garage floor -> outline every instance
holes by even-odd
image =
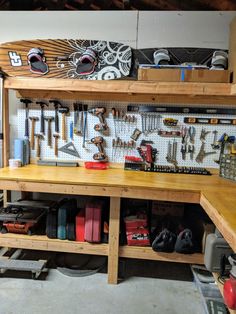
[[[52,314],[56,313],[65,314],[116,314],[120,313],[129,314],[180,314],[184,313],[199,314],[204,314],[204,309],[198,291],[192,281],[191,273],[188,265],[177,264],[173,263],[165,263],[149,261],[123,260],[120,265],[121,275],[126,279],[117,285],[108,285],[106,272],[101,272],[85,277],[70,277],[63,274],[54,268],[50,270],[48,275],[38,280],[31,280],[30,273],[6,273],[0,280],[0,314]],[[59,266],[65,261],[64,254],[56,257]],[[105,261],[101,259],[95,259],[95,264],[100,265]],[[89,269],[96,267],[89,265]],[[66,261],[68,263],[68,255]]]

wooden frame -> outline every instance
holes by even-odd
[[[0,236],[0,245],[30,249],[61,251],[86,254],[94,254],[108,256],[108,282],[115,285],[118,280],[118,265],[119,257],[147,259],[174,262],[203,264],[203,254],[184,255],[175,253],[155,253],[151,248],[139,247],[119,246],[119,233],[120,201],[121,197],[173,201],[201,204],[232,247],[236,251],[236,215],[233,211],[231,217],[227,206],[223,206],[222,202],[227,199],[227,193],[233,192],[235,188],[235,183],[227,181],[215,175],[211,177],[184,175],[159,174],[147,173],[135,173],[129,174],[121,169],[110,169],[103,172],[97,172],[96,176],[90,175],[87,181],[86,176],[86,169],[78,169],[82,174],[76,178],[70,172],[75,170],[66,169],[66,173],[54,177],[54,167],[47,167],[45,175],[45,167],[31,165],[12,171],[8,168],[0,169],[0,188],[11,191],[59,193],[60,194],[106,196],[110,196],[110,213],[109,244],[97,244],[81,243],[51,239],[44,236],[27,236],[7,234]],[[78,95],[85,98],[90,97],[102,99],[130,100],[130,99],[142,101],[149,100],[153,102],[168,99],[172,102],[211,103],[219,103],[224,100],[225,104],[235,103],[236,98],[233,94],[235,89],[231,84],[167,83],[124,81],[102,82],[93,82],[70,80],[25,79],[9,78],[5,80],[4,103],[4,165],[7,166],[9,157],[9,116],[8,89],[16,89],[20,96],[42,97],[42,93],[47,98],[58,96],[65,98],[72,98]],[[230,197],[230,205],[236,206],[236,197]],[[214,201],[214,197],[218,197],[218,202]],[[115,177],[115,183],[110,179]]]

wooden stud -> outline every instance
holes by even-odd
[[[120,218],[120,198],[115,197],[111,197],[110,200],[110,208],[109,229],[109,237],[108,264],[108,283],[111,284],[117,284],[118,280],[118,272],[119,256],[118,251],[119,253],[119,240]]]
[[[3,95],[3,137],[4,137],[3,142],[3,161],[4,167],[7,167],[9,162],[10,152],[10,136],[9,117],[9,93],[8,89],[5,89]]]

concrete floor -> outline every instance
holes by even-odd
[[[64,275],[55,269],[51,269],[45,280],[32,280],[28,278],[15,278],[13,276],[0,278],[0,314],[52,314],[56,313],[65,314],[130,314],[181,314],[185,313],[198,314],[203,314],[204,310],[199,294],[194,284],[189,278],[189,267],[185,265],[165,263],[157,263],[145,261],[139,261],[136,264],[130,259],[124,268],[129,270],[126,273],[126,279],[118,285],[107,285],[107,275],[104,273],[99,273],[86,277],[69,277]],[[147,270],[145,274],[141,272],[142,268]],[[150,278],[151,273],[156,278]],[[139,276],[134,275],[137,270]]]

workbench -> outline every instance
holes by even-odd
[[[118,282],[118,261],[120,257],[154,260],[173,262],[203,264],[203,254],[197,253],[188,255],[175,253],[156,253],[149,247],[119,246],[120,214],[121,198],[131,198],[153,200],[159,200],[180,202],[200,204],[234,250],[236,250],[236,206],[235,183],[221,178],[215,173],[211,176],[141,172],[127,171],[120,169],[92,170],[81,167],[75,168],[61,167],[59,172],[57,167],[47,166],[29,165],[21,168],[13,169],[6,167],[0,170],[0,189],[16,191],[52,193],[75,195],[105,196],[110,197],[109,244],[94,244],[54,239],[49,239],[45,236],[32,236],[12,234],[0,234],[0,246],[14,247],[28,249],[55,251],[101,255],[108,256],[108,282],[114,284]]]

